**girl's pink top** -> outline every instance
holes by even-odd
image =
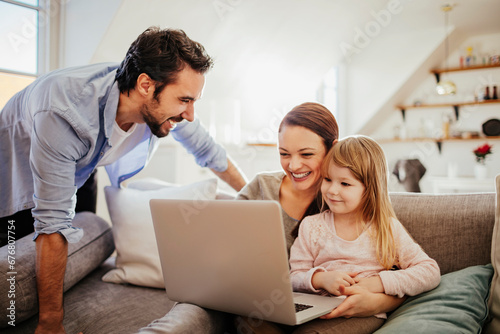
[[[374,232],[373,225],[368,225],[355,241],[348,241],[337,236],[334,224],[334,219],[332,211],[326,211],[319,214],[304,218],[300,226],[299,235],[292,246],[290,255],[291,277],[292,284],[295,291],[322,293],[312,287],[312,276],[317,271],[331,271],[358,272],[360,277],[380,276],[386,294],[401,297],[405,295],[412,296],[435,288],[440,283],[440,270],[436,261],[430,258],[413,239],[398,220],[393,219],[393,233],[398,252],[399,270],[387,270],[381,266],[376,257],[375,246],[370,234]]]

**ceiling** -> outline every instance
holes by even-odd
[[[374,41],[378,36],[405,33],[417,30],[429,30],[444,31],[444,16],[440,8],[444,4],[452,4],[455,8],[449,13],[450,22],[461,34],[472,35],[493,33],[500,31],[500,0],[457,0],[453,1],[417,0],[353,0],[349,1],[337,0],[187,0],[122,0],[121,6],[108,30],[107,37],[114,37],[113,45],[121,44],[124,50],[130,43],[131,39],[147,27],[154,24],[183,29],[192,37],[203,42],[211,52],[222,58],[245,58],[245,55],[273,54],[280,58],[297,59],[303,63],[315,63],[316,57],[322,56],[312,52],[319,51],[328,52],[332,59],[338,60],[342,59],[341,44],[346,43],[352,44],[357,32],[372,32]]]
[[[150,25],[184,29],[191,38],[202,43],[216,60],[216,66],[209,76],[205,95],[212,99],[235,98],[244,101],[245,108],[256,110],[264,105],[268,108],[293,104],[313,96],[324,74],[333,66],[343,63],[351,66],[371,64],[370,60],[400,53],[407,57],[422,47],[428,54],[437,48],[437,41],[424,45],[432,37],[442,42],[445,34],[443,13],[439,8],[444,4],[450,3],[455,6],[449,15],[450,26],[454,27],[454,36],[466,37],[500,32],[500,0],[457,0],[452,2],[431,0],[307,0],[123,0],[93,57],[93,61],[116,61],[122,58],[133,39]],[[376,67],[384,67],[378,62]]]

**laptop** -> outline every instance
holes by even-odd
[[[328,313],[343,301],[343,297],[332,297],[293,292],[289,277],[289,266],[280,205],[275,201],[217,200],[183,200],[151,199],[150,204],[167,296],[174,301],[195,304],[202,307],[250,317],[257,322],[264,320],[295,326]]]

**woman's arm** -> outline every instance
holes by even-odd
[[[338,307],[328,314],[320,318],[324,319],[328,319],[340,317],[344,317],[348,318],[355,317],[363,317],[372,316],[377,314],[389,312],[394,310],[402,304],[406,299],[406,297],[400,298],[394,296],[390,296],[383,293],[372,293],[360,286],[353,286],[351,287],[341,287],[341,293],[347,297]]]

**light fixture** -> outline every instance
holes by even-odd
[[[456,93],[456,85],[452,81],[448,80],[444,80],[441,78],[437,84],[436,90],[439,95],[452,95]],[[448,14],[452,9],[452,5],[448,4],[444,4],[441,8],[445,15],[445,70],[449,69],[448,68]]]

